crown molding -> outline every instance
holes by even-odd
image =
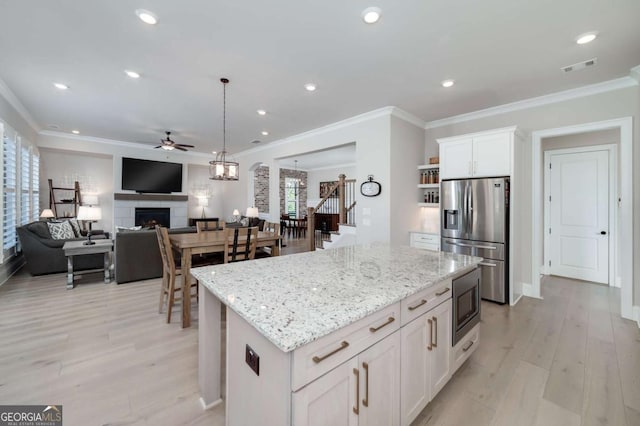
[[[395,117],[403,120],[420,128],[425,128],[426,122],[420,118],[397,107],[391,107],[391,115]]]
[[[40,135],[63,138],[67,139],[80,141],[94,143],[116,147],[134,148],[135,149],[150,150],[151,146],[146,144],[109,139],[90,136],[69,134],[69,133],[47,130],[43,130],[37,133]],[[198,158],[211,157],[209,153],[205,153],[190,151],[176,151],[181,155],[193,156]],[[46,146],[44,147],[48,148],[50,147]]]
[[[327,125],[282,139],[261,146],[238,152],[234,155],[239,157],[248,155],[259,152],[279,146],[298,141],[305,138],[316,136],[366,121],[385,116],[390,116],[393,112],[394,107],[389,106],[374,110],[361,114]]]
[[[630,77],[637,81],[636,82],[640,83],[640,65],[631,68],[630,73]]]
[[[42,129],[26,108],[20,101],[17,97],[4,81],[5,80],[0,79],[0,94],[17,112],[28,124],[32,128],[34,132],[38,133]]]
[[[622,89],[639,85],[638,81],[631,77],[624,77],[607,81],[559,92],[514,102],[469,113],[462,114],[426,123],[424,129],[431,129],[440,127],[474,120],[502,114],[565,101],[611,91]]]

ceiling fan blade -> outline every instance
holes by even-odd
[[[188,151],[188,150],[177,145],[175,145],[174,148],[182,151]]]
[[[193,145],[183,144],[175,144],[176,147],[180,147],[189,148],[194,148],[194,146]]]
[[[153,148],[156,148],[154,149],[161,148],[163,147],[163,145],[160,145]]]

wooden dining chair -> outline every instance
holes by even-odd
[[[182,276],[182,271],[179,265],[177,265],[171,245],[167,228],[165,227],[156,226],[156,230],[163,266],[163,271],[159,305],[159,313],[162,313],[162,309],[166,299],[167,301],[167,313],[166,322],[170,324],[172,310],[174,303],[182,299],[180,296],[176,297],[175,293],[178,292],[179,296],[182,289],[180,284],[176,285],[177,277]],[[198,298],[198,284],[197,281],[191,284],[191,288],[196,288],[196,292],[190,296]]]
[[[225,221],[221,220],[212,220],[208,221],[196,221],[196,229],[198,233],[202,232],[213,231],[224,230],[226,225]]]
[[[263,231],[273,233],[276,235],[280,235],[281,224],[277,223],[265,221],[263,227]],[[264,247],[256,250],[256,257],[267,257],[271,256],[271,247]],[[281,243],[281,239],[278,242],[279,246]]]
[[[258,234],[258,228],[255,227],[243,228],[226,228],[225,232],[224,263],[228,263],[246,260],[251,260],[255,258],[256,249]]]

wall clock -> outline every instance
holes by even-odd
[[[381,192],[381,187],[380,183],[373,180],[373,175],[368,175],[368,181],[361,183],[360,190],[361,194],[365,196],[370,197],[378,196]]]

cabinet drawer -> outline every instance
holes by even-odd
[[[422,243],[439,244],[440,240],[440,236],[438,235],[433,234],[417,233],[411,233],[411,241],[415,243]]]
[[[456,344],[451,353],[452,361],[451,359],[452,370],[452,374],[456,372],[460,367],[471,355],[477,348],[479,344],[480,332],[480,324],[477,324],[463,339]]]
[[[452,297],[452,282],[450,278],[439,283],[401,301],[401,324],[404,325],[435,307],[439,305],[444,301]]]
[[[441,250],[439,244],[428,243],[418,242],[412,242],[411,246],[415,248],[437,251]]]
[[[396,303],[352,324],[295,350],[292,356],[292,390],[296,391],[304,386],[362,351],[400,328],[400,303]]]

